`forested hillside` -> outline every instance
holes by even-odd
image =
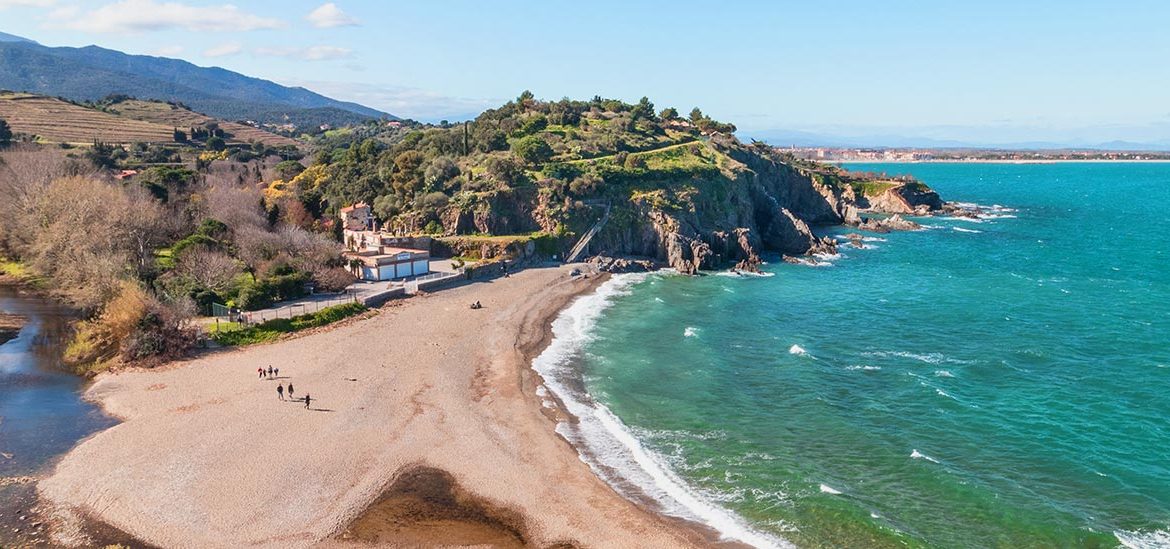
[[[282,86],[273,82],[247,76],[217,67],[200,67],[181,60],[124,53],[94,46],[80,48],[48,47],[30,41],[0,40],[0,90],[28,92],[80,101],[95,101],[110,95],[124,95],[145,99],[180,102],[201,113],[227,120],[248,120],[276,124],[290,123],[302,128],[315,128],[322,124],[338,126],[357,123],[370,118],[395,118],[390,115],[358,104],[335,100],[302,88]]]

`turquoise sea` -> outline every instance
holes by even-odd
[[[730,536],[761,546],[838,547],[1170,547],[1170,164],[903,164],[849,165],[853,169],[914,174],[950,200],[990,206],[992,213],[979,221],[925,217],[926,231],[868,235],[865,250],[842,245],[840,257],[820,258],[820,266],[792,265],[772,259],[763,277],[648,275],[621,275],[576,303],[554,322],[555,342],[535,364],[580,423],[560,426],[594,468],[621,491],[672,514],[707,522]]]

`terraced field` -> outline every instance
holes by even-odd
[[[264,130],[243,124],[218,120],[211,117],[163,102],[138,100],[126,100],[109,106],[107,110],[123,117],[165,125],[166,127],[183,129],[203,125],[214,120],[226,132],[232,135],[228,143],[247,143],[256,141],[272,146],[292,145],[297,146],[298,142],[290,138],[274,134]]]
[[[92,144],[95,140],[115,144],[127,144],[135,142],[173,143],[173,127],[155,123],[123,117],[73,104],[53,98],[26,94],[1,94],[0,99],[0,117],[8,122],[15,133],[32,134],[44,141],[83,145]]]

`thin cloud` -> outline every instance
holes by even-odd
[[[216,45],[204,51],[202,56],[209,57],[222,57],[234,55],[241,53],[243,49],[242,45],[237,42],[229,42]]]
[[[169,46],[164,46],[157,48],[150,53],[153,55],[163,57],[173,57],[179,55],[184,51],[184,47],[176,45],[171,45]]]
[[[201,32],[215,32],[246,31],[284,27],[284,22],[278,19],[263,17],[246,12],[231,4],[212,6],[195,6],[179,2],[157,2],[153,0],[121,0],[84,12],[76,12],[72,16],[60,17],[59,25],[65,28],[84,32],[107,33],[133,33],[179,29]]]
[[[264,56],[283,57],[311,61],[346,59],[352,57],[352,49],[333,46],[318,45],[303,48],[291,47],[281,47],[277,48],[269,47],[256,48],[253,52],[257,55]]]
[[[395,86],[381,86],[368,84],[327,81],[293,81],[284,83],[291,85],[299,85],[338,99],[357,102],[401,117],[427,121],[450,120],[460,120],[472,118],[487,108],[500,105],[505,99],[452,97],[428,90],[416,88]]]
[[[49,7],[55,4],[57,0],[0,0],[0,10],[15,7],[25,7],[42,8]]]
[[[358,20],[350,16],[343,11],[333,2],[328,2],[315,9],[304,18],[315,27],[322,28],[330,28],[346,26],[356,26],[361,24]]]

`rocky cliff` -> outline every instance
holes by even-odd
[[[652,174],[633,185],[626,196],[613,196],[611,220],[598,234],[589,247],[593,253],[651,257],[684,273],[731,267],[753,271],[759,263],[761,252],[773,252],[789,255],[836,251],[833,239],[815,236],[812,228],[819,225],[842,224],[851,214],[856,216],[853,191],[833,176],[818,173],[786,163],[769,151],[742,144],[732,138],[716,136],[707,143],[718,170],[699,177],[657,178]]]
[[[785,158],[769,148],[739,143],[734,137],[717,135],[692,145],[683,152],[672,151],[671,164],[655,165],[653,153],[646,153],[647,167],[611,170],[598,191],[584,200],[549,203],[539,189],[482,195],[474,202],[450,206],[440,214],[446,234],[515,234],[536,231],[565,235],[561,242],[565,251],[608,211],[608,219],[588,245],[587,255],[646,257],[685,273],[724,268],[755,269],[764,251],[792,256],[836,250],[835,240],[815,235],[814,227],[841,224],[860,225],[866,221],[859,212],[924,213],[942,206],[937,194],[919,183],[883,186],[879,195],[867,196],[852,184],[847,172]]]

